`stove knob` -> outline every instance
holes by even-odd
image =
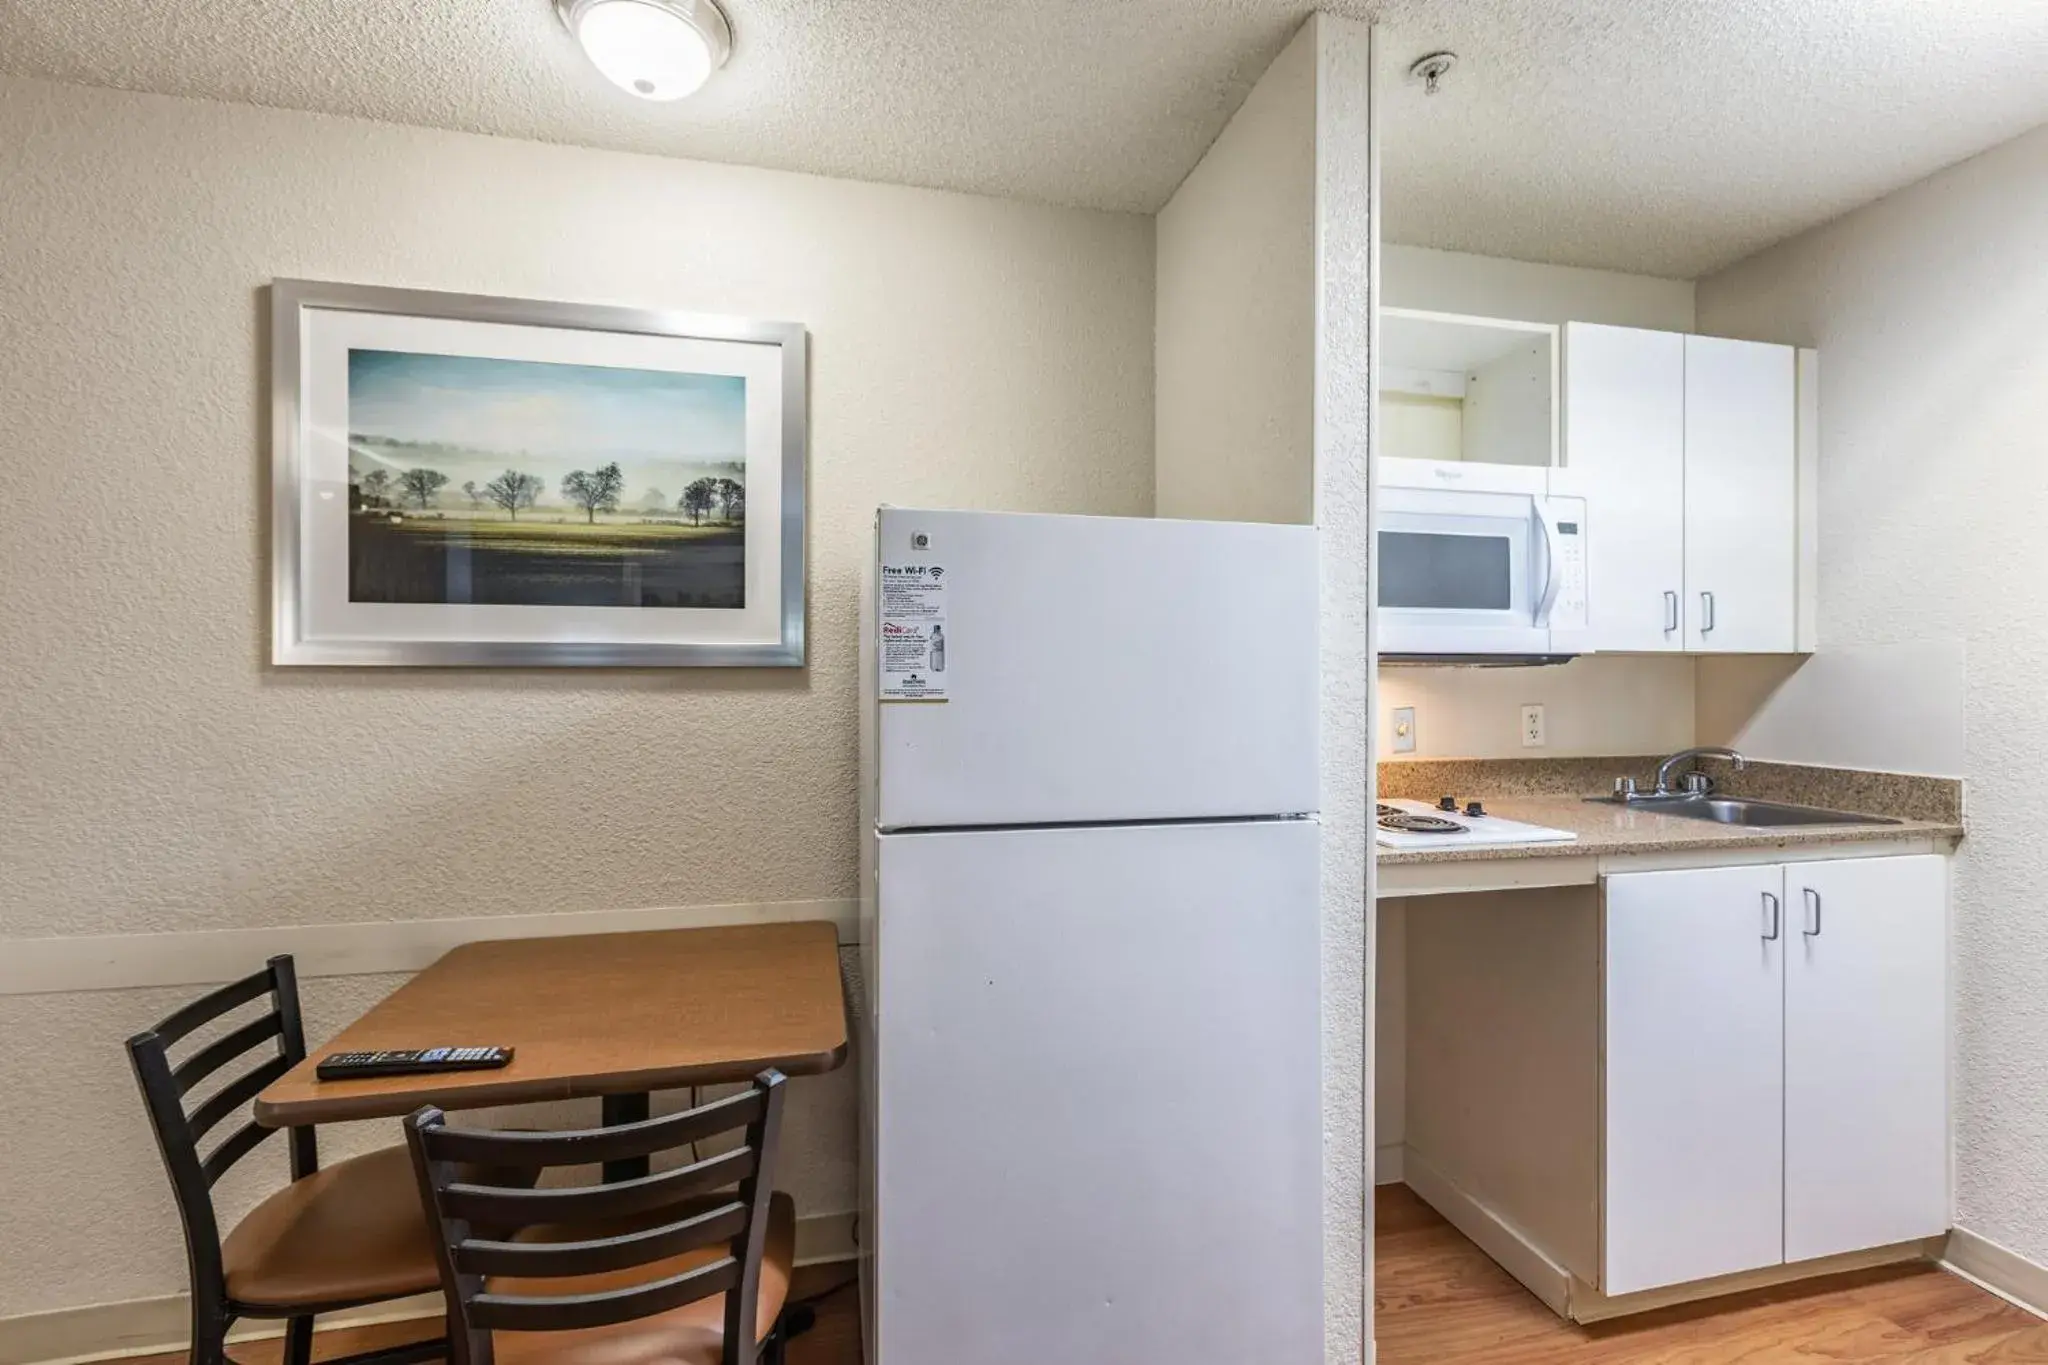
[[[1486,813],[1480,801],[1475,800],[1468,803],[1465,809],[1465,814],[1469,817],[1477,818],[1484,817]]]
[[[1449,795],[1443,795],[1437,803],[1437,809],[1447,812],[1454,813],[1458,810],[1458,803],[1456,797]]]

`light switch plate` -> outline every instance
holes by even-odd
[[[1413,753],[1416,749],[1416,711],[1413,706],[1396,708],[1392,712],[1392,738],[1391,751],[1395,753]]]

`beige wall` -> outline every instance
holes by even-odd
[[[15,80],[0,83],[0,463],[9,471],[0,559],[0,639],[7,662],[0,712],[0,939],[846,898],[855,880],[855,591],[873,508],[881,502],[1144,515],[1152,506],[1153,227],[1147,219]],[[796,319],[812,332],[810,668],[781,672],[277,671],[266,667],[262,285],[276,275]],[[0,996],[0,1316],[171,1292],[184,1278],[171,1209],[121,1058],[120,1041],[186,991]],[[808,1084],[795,1181],[808,1211],[852,1208],[851,1087],[845,1076]],[[316,1021],[334,1026],[392,981],[354,976],[309,986]]]
[[[1749,719],[1717,717],[1716,725],[1754,736],[1763,757],[1962,773],[1968,782],[1969,826],[1953,881],[1956,1217],[1959,1226],[2048,1268],[2048,918],[2040,912],[2042,772],[2048,765],[2048,716],[2041,703],[2048,648],[2048,574],[2041,569],[2048,490],[2041,435],[2048,426],[2048,269],[2048,128],[2012,141],[1701,281],[1698,314],[1704,332],[1818,346],[1821,369],[1819,608],[1823,653],[1756,703]],[[1700,668],[1702,699],[1754,682],[1715,665]]]
[[[1673,752],[1694,742],[1694,660],[1686,656],[1589,655],[1565,665],[1514,669],[1387,667],[1380,670],[1378,756],[1382,759],[1408,759],[1392,753],[1391,711],[1397,707],[1416,709],[1415,758],[1550,758]],[[1534,749],[1521,747],[1520,711],[1525,703],[1545,706],[1546,746]]]
[[[1161,516],[1307,523],[1313,516],[1316,183],[1315,47],[1306,28],[1273,62],[1215,142],[1158,216],[1156,511]]]
[[[1385,306],[1457,313],[1550,324],[1579,321],[1683,332],[1694,330],[1696,285],[1692,282],[1613,271],[1535,263],[1390,243],[1383,248],[1383,298]]]

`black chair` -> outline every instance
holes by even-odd
[[[315,1315],[435,1291],[440,1283],[434,1239],[405,1148],[399,1145],[319,1169],[314,1129],[302,1126],[288,1131],[291,1183],[265,1198],[223,1239],[219,1232],[210,1190],[223,1174],[275,1132],[248,1120],[201,1156],[200,1141],[306,1056],[293,961],[279,955],[262,971],[210,993],[126,1043],[183,1223],[191,1286],[193,1365],[224,1365],[226,1332],[238,1318],[287,1319],[285,1365],[308,1365]],[[172,1063],[168,1049],[185,1037],[267,993],[272,1008]],[[445,1338],[342,1358],[352,1365],[403,1365],[444,1356]],[[184,1099],[217,1072],[259,1048],[265,1054],[259,1064],[212,1090],[187,1113]]]
[[[782,1365],[786,1334],[781,1323],[794,1253],[794,1212],[788,1196],[771,1192],[785,1079],[770,1070],[739,1094],[675,1114],[585,1131],[496,1133],[449,1128],[438,1109],[421,1109],[406,1122],[420,1187],[436,1218],[453,1365],[775,1365]],[[690,1147],[689,1163],[633,1179],[589,1186],[537,1188],[540,1169],[639,1158]],[[742,1128],[745,1136],[735,1148],[696,1159],[696,1143]],[[520,1184],[494,1183],[515,1171],[530,1177]],[[499,1172],[490,1184],[471,1170]]]

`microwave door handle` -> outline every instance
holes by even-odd
[[[1548,627],[1550,616],[1561,587],[1556,565],[1557,549],[1553,514],[1547,499],[1537,498],[1535,502],[1537,521],[1542,533],[1544,587],[1534,614],[1534,624],[1539,627]]]

